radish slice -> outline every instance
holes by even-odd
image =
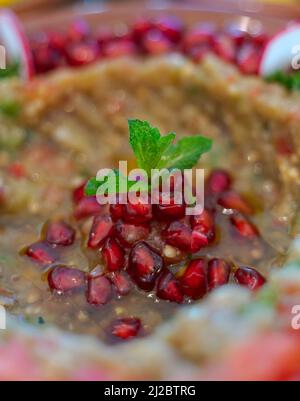
[[[0,10],[0,41],[1,45],[5,47],[6,53],[8,60],[12,61],[16,61],[20,63],[20,71],[22,78],[26,79],[30,79],[34,74],[33,61],[29,43],[20,21],[16,15],[11,11],[6,9]]]
[[[280,32],[270,39],[265,48],[261,60],[259,70],[259,74],[263,76],[267,76],[277,71],[282,70],[286,70],[291,68],[293,57],[295,59],[297,52],[299,56],[300,50],[300,25],[298,23],[288,27],[284,30]]]

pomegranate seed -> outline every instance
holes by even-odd
[[[126,39],[121,39],[123,40],[113,40],[109,42],[103,46],[103,54],[107,57],[111,58],[115,58],[125,56],[132,56],[136,54],[137,52],[137,48],[135,44],[131,41]]]
[[[237,55],[237,64],[241,72],[245,74],[258,74],[260,62],[262,54],[262,52],[258,47],[248,43],[243,46],[242,46]]]
[[[139,43],[144,37],[153,27],[153,22],[147,19],[141,18],[140,18],[133,24],[132,29],[132,34],[134,39]]]
[[[232,180],[230,176],[226,171],[222,170],[214,170],[209,176],[206,181],[206,185],[209,192],[215,194],[219,194],[230,189],[232,182]]]
[[[55,69],[61,65],[62,65],[62,59],[61,54],[57,51],[51,48],[42,46],[34,50],[33,51],[33,58],[34,62],[35,70],[37,74],[43,74]]]
[[[244,217],[240,215],[236,215],[231,217],[231,222],[239,234],[243,237],[251,239],[259,235],[259,231],[258,230],[249,220]]]
[[[110,213],[113,220],[116,221],[122,218],[123,214],[124,205],[120,204],[114,204],[110,206]]]
[[[119,272],[115,272],[111,273],[110,278],[115,288],[118,295],[120,296],[124,296],[129,294],[132,288],[132,284],[130,279],[126,272],[121,271]]]
[[[188,32],[186,34],[183,39],[182,46],[184,52],[188,54],[194,49],[199,47],[200,46],[205,46],[208,48],[211,46],[213,38],[215,34],[215,26],[210,24],[202,24],[192,29]]]
[[[232,39],[234,40],[235,44],[239,47],[244,44],[249,37],[248,33],[241,30],[236,26],[235,25],[231,25],[226,28],[225,32],[229,34]]]
[[[99,248],[110,234],[112,233],[113,229],[113,223],[111,217],[108,215],[102,215],[100,216],[96,216],[94,219],[92,227],[89,235],[88,246],[90,248],[94,249]]]
[[[172,42],[174,43],[178,43],[181,39],[183,35],[184,30],[184,26],[181,20],[176,17],[172,16],[168,16],[170,17],[163,17],[158,19],[155,23],[155,27],[167,38]]]
[[[104,27],[101,26],[96,32],[95,36],[100,49],[115,38],[114,34],[110,28]]]
[[[119,221],[115,226],[115,234],[118,239],[122,245],[126,247],[130,247],[135,243],[142,240],[146,239],[149,236],[150,230],[148,226],[144,225],[128,224],[121,221]]]
[[[68,42],[81,42],[88,38],[89,37],[91,32],[90,27],[86,20],[82,19],[75,19],[69,26],[67,32],[67,36]]]
[[[108,270],[110,271],[114,271],[122,269],[124,266],[124,253],[118,242],[114,239],[112,238],[108,238],[105,243],[102,250],[102,255],[106,264]]]
[[[158,275],[163,267],[163,260],[161,256],[150,247],[147,243],[143,242],[138,242],[132,249],[129,258],[129,269],[128,271],[135,283],[142,289],[146,291],[151,291],[154,287],[156,279]]]
[[[175,203],[168,205],[158,204],[160,205],[154,205],[153,210],[153,212],[155,216],[158,220],[167,220],[165,221],[171,220],[180,219],[184,217],[185,215],[185,205],[179,204],[173,204]]]
[[[158,55],[167,53],[171,51],[173,46],[169,39],[166,38],[159,30],[155,29],[153,29],[146,34],[142,41],[142,45],[144,50],[149,54],[154,55]]]
[[[276,138],[275,143],[275,147],[279,155],[284,156],[290,156],[294,154],[295,150],[292,139],[289,135],[285,134],[286,135],[282,135]]]
[[[70,43],[66,48],[66,58],[68,65],[74,67],[78,67],[90,64],[94,62],[98,59],[100,54],[99,49],[97,43],[93,41],[82,43]]]
[[[202,259],[198,259],[192,261],[188,266],[180,280],[184,294],[194,299],[198,299],[203,297],[207,292],[207,279],[205,261]]]
[[[213,43],[213,49],[216,54],[225,61],[232,62],[235,60],[236,54],[236,46],[233,39],[229,36],[224,34],[219,34],[214,38]]]
[[[208,242],[212,242],[214,240],[215,236],[215,226],[214,217],[212,212],[205,209],[204,209],[201,215],[191,216],[191,222],[192,228],[201,233],[205,235],[208,241]]]
[[[67,38],[62,32],[58,32],[52,31],[53,32],[48,32],[47,35],[48,43],[50,47],[62,53],[63,53],[65,48],[67,44]]]
[[[11,164],[10,164],[7,169],[9,174],[16,178],[17,179],[21,179],[26,177],[26,171],[24,165],[23,165],[19,162],[15,162]]]
[[[218,200],[218,204],[227,209],[232,209],[240,212],[244,214],[250,214],[253,212],[252,208],[242,196],[237,193],[233,191],[230,191],[223,193]]]
[[[84,181],[81,185],[74,189],[73,192],[72,198],[74,203],[77,204],[85,197],[85,188],[87,181]]]
[[[179,282],[173,274],[173,273],[167,270],[164,270],[161,274],[158,279],[157,287],[157,291],[156,293],[158,298],[172,302],[181,303],[183,302],[183,298],[184,298],[182,290]]]
[[[43,265],[49,265],[53,263],[57,260],[57,256],[53,248],[45,242],[38,242],[29,246],[25,252],[27,256],[39,263]]]
[[[86,197],[81,200],[76,206],[74,213],[74,217],[79,220],[100,214],[103,210],[103,206],[98,203],[96,197],[92,196],[93,197]]]
[[[248,267],[239,267],[235,273],[235,279],[239,285],[247,286],[250,290],[256,290],[263,286],[266,282],[266,279],[256,270],[252,268]]]
[[[69,225],[66,223],[62,221],[56,221],[58,222],[53,222],[48,225],[46,233],[46,241],[51,244],[55,245],[66,246],[72,245],[74,243],[76,234],[75,230]]]
[[[141,323],[140,319],[131,317],[129,318],[120,318],[113,321],[111,325],[110,332],[114,337],[117,337],[122,340],[128,340],[137,336],[141,329]]]
[[[231,265],[225,261],[221,259],[216,258],[209,261],[208,266],[207,274],[208,278],[208,284],[209,290],[212,290],[220,286],[227,284],[229,281],[231,270]]]
[[[163,233],[163,235],[166,241],[166,243],[186,252],[190,252],[191,248],[192,235],[192,231],[190,227],[183,223],[176,221],[177,222],[172,222],[168,227]]]
[[[89,275],[88,280],[87,301],[89,304],[98,306],[99,305],[104,305],[108,303],[112,296],[112,287],[111,283],[108,278],[102,275],[98,276],[90,276]]]
[[[254,44],[261,48],[264,47],[269,40],[269,38],[268,34],[264,32],[260,32],[260,33],[251,36],[251,39],[253,43]]]
[[[196,253],[200,251],[202,248],[208,246],[209,243],[207,235],[204,232],[203,234],[202,226],[197,226],[193,229],[192,233],[191,242],[191,251],[192,253]]]
[[[85,283],[85,276],[84,272],[80,271],[80,270],[63,266],[57,266],[49,273],[48,278],[48,282],[51,289],[56,291],[61,294],[84,287]]]
[[[124,206],[124,211],[123,218],[126,223],[142,224],[148,222],[152,220],[152,208],[151,204],[147,203],[148,204],[143,204],[141,200],[137,204],[133,204],[129,203],[125,205]]]
[[[211,51],[210,47],[206,44],[203,44],[195,46],[188,51],[187,54],[194,62],[199,63],[208,55]]]

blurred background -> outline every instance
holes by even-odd
[[[14,8],[20,12],[35,12],[42,9],[51,8],[64,7],[67,3],[82,4],[90,4],[113,3],[125,3],[129,0],[0,0],[0,6],[8,6]],[[260,4],[258,3],[285,4],[300,5],[300,0],[214,0],[213,3],[217,5],[221,4],[225,7],[246,8],[256,6]],[[202,0],[169,0],[169,2],[186,3],[194,3],[201,4],[206,3],[211,5],[212,1]],[[162,0],[139,0],[138,3],[152,3],[167,2]]]

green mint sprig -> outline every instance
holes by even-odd
[[[265,78],[269,82],[276,82],[287,88],[289,90],[300,90],[300,72],[291,73],[289,74],[282,71],[278,71]]]
[[[172,170],[177,169],[181,170],[193,168],[198,162],[201,156],[211,150],[212,146],[212,140],[208,138],[199,135],[195,136],[188,136],[175,143],[176,134],[172,133],[162,136],[157,128],[152,127],[148,122],[134,119],[136,120],[129,120],[129,141],[135,155],[138,168],[145,170],[150,177],[151,169],[165,169]],[[104,180],[99,182],[95,177],[88,181],[85,190],[86,196],[92,196],[96,195],[99,187],[108,181]],[[136,182],[130,181],[119,172],[115,171],[123,184],[126,180],[128,191]],[[113,188],[109,188],[112,194],[120,190],[120,186],[125,187],[119,184],[117,179],[117,185]],[[145,190],[149,190],[148,183],[145,183]]]

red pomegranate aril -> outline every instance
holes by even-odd
[[[72,198],[74,203],[77,204],[85,197],[85,187],[87,183],[87,181],[84,181],[82,184],[74,189],[73,192]]]
[[[49,46],[54,49],[62,53],[64,52],[65,47],[67,43],[67,38],[64,33],[60,32],[56,32],[52,31],[47,33],[48,41]]]
[[[266,279],[256,270],[252,268],[248,267],[239,267],[235,273],[234,277],[238,284],[245,286],[246,286],[251,290],[256,290],[260,288],[266,283]]]
[[[145,36],[142,41],[142,46],[143,48],[148,54],[153,55],[158,55],[167,53],[171,51],[173,47],[173,45],[168,38],[165,37],[159,30],[155,29],[150,31],[145,35]]]
[[[146,224],[142,225],[124,223],[123,221],[120,221],[115,224],[115,235],[122,245],[126,247],[130,247],[135,243],[139,241],[141,241],[145,239],[149,236],[150,230],[149,226],[145,225]]]
[[[192,231],[190,227],[187,225],[181,222],[177,221],[171,223],[163,233],[163,237],[165,238],[166,243],[186,252],[190,252],[191,248],[192,235]]]
[[[89,25],[86,20],[82,19],[75,19],[69,26],[67,32],[67,38],[69,42],[81,42],[87,39],[90,35],[91,34],[91,30]]]
[[[239,47],[245,43],[249,38],[249,34],[247,32],[243,31],[238,27],[234,25],[229,25],[225,30],[228,35],[234,40],[235,44]]]
[[[180,283],[174,275],[173,273],[165,269],[158,278],[156,294],[158,298],[172,302],[179,303],[183,303],[184,297]]]
[[[144,36],[154,27],[153,22],[148,19],[143,18],[139,18],[141,19],[136,20],[132,27],[132,34],[134,39],[139,43],[140,43]]]
[[[183,35],[184,30],[184,26],[182,22],[179,18],[172,16],[168,16],[170,17],[162,17],[155,21],[155,27],[167,38],[172,42],[174,43],[178,43],[181,39]]]
[[[213,241],[215,237],[215,225],[214,216],[212,212],[206,209],[204,209],[201,215],[191,216],[191,224],[192,228],[201,233],[205,234],[209,242]]]
[[[121,247],[118,242],[114,239],[112,238],[108,238],[105,243],[102,249],[102,255],[106,264],[107,269],[110,271],[116,271],[122,269],[124,266],[125,261],[124,257],[124,253]]]
[[[57,260],[57,256],[55,252],[52,247],[45,242],[36,242],[28,247],[25,252],[26,255],[32,259],[40,264],[45,265],[49,265],[53,263]]]
[[[208,246],[209,242],[207,235],[204,233],[203,232],[202,226],[197,226],[193,229],[192,233],[191,242],[191,251],[192,253],[196,253],[198,252],[204,247]]]
[[[217,258],[210,260],[208,264],[207,274],[208,284],[209,290],[212,290],[220,286],[227,284],[229,281],[231,270],[231,265],[227,262],[221,259]]]
[[[110,206],[110,213],[113,220],[116,221],[122,218],[123,216],[124,205],[120,204],[113,204],[111,205]]]
[[[210,53],[211,53],[211,49],[208,45],[204,44],[202,45],[198,45],[193,47],[187,51],[187,54],[194,62],[199,63]]]
[[[79,220],[83,219],[100,214],[103,212],[103,206],[98,203],[96,197],[92,196],[93,197],[85,197],[76,205],[74,213],[74,217]]]
[[[248,75],[251,74],[258,74],[260,62],[262,54],[262,51],[256,46],[250,43],[246,43],[248,44],[243,45],[239,51],[238,50],[237,59],[237,64],[241,72]]]
[[[202,24],[192,29],[186,33],[182,41],[182,45],[183,51],[189,54],[190,53],[192,49],[196,48],[199,46],[205,46],[210,47],[212,44],[212,40],[215,34],[215,26],[210,24]]]
[[[126,223],[128,223],[141,224],[146,223],[152,220],[152,206],[149,202],[144,204],[141,199],[139,202],[135,204],[129,203],[125,205],[124,206],[123,218]]]
[[[167,221],[184,218],[185,214],[185,209],[186,209],[185,205],[179,204],[174,204],[166,205],[160,204],[158,205],[154,205],[153,208],[153,212],[156,219],[166,221]]]
[[[48,278],[48,282],[51,289],[61,294],[79,289],[84,287],[86,279],[85,278],[85,273],[77,269],[64,266],[57,266],[49,273]]]
[[[254,238],[258,236],[259,236],[259,232],[256,226],[243,216],[239,215],[235,215],[230,218],[232,224],[240,236],[250,239]]]
[[[203,297],[207,292],[207,277],[205,261],[202,259],[194,260],[189,264],[180,280],[184,294],[194,299],[198,299]]]
[[[295,152],[295,148],[291,136],[287,134],[276,137],[274,145],[279,155],[289,157],[287,156],[292,156]]]
[[[93,277],[88,277],[87,302],[91,305],[99,306],[100,305],[104,305],[108,303],[112,297],[113,293],[112,289],[112,285],[109,279],[103,275]]]
[[[110,329],[110,334],[122,340],[128,340],[137,336],[139,333],[141,329],[141,320],[137,318],[129,317],[131,318],[119,318],[112,322]]]
[[[94,62],[98,59],[100,54],[98,46],[96,42],[90,41],[91,42],[77,43],[71,43],[67,46],[65,51],[66,55],[67,64],[73,67],[78,67],[90,64]]]
[[[111,273],[110,278],[114,286],[116,291],[119,296],[125,296],[129,294],[133,287],[130,278],[127,273],[123,271],[118,271],[120,272],[115,272]]]
[[[7,168],[8,174],[9,174],[15,178],[17,179],[21,179],[26,177],[26,171],[24,165],[19,162],[13,162],[15,163],[11,163]]]
[[[253,213],[253,209],[252,208],[242,196],[237,193],[233,191],[229,191],[222,194],[221,195],[218,200],[218,204],[226,209],[232,209],[240,212],[241,213],[248,215]]]
[[[211,172],[206,181],[206,186],[209,192],[215,194],[219,194],[230,189],[232,182],[232,180],[228,172],[227,172],[223,170],[215,170]]]
[[[235,60],[236,54],[236,46],[234,40],[228,35],[222,34],[216,35],[213,41],[213,49],[216,54],[225,61],[232,62]]]
[[[92,227],[89,236],[88,243],[88,247],[94,249],[99,248],[112,232],[113,230],[113,222],[110,216],[108,215],[103,215],[99,216],[95,216]]]
[[[76,233],[74,229],[68,224],[62,221],[55,221],[57,222],[52,222],[48,225],[46,233],[46,241],[51,244],[56,245],[65,246],[69,246],[73,244],[75,240]]]
[[[61,65],[62,65],[63,61],[63,60],[60,53],[56,50],[49,47],[42,46],[32,51],[34,52],[33,53],[33,58],[34,62],[35,70],[37,74],[43,74],[55,69]]]
[[[135,44],[132,41],[128,40],[124,40],[120,39],[122,40],[113,40],[104,45],[102,50],[104,55],[109,58],[115,58],[125,56],[132,56],[136,54],[137,52],[137,48]]]
[[[145,242],[138,242],[132,249],[129,256],[129,263],[128,272],[133,280],[138,286],[140,288],[146,291],[150,291],[154,288],[155,282],[159,274],[163,267],[163,260],[161,256],[155,251]]]

